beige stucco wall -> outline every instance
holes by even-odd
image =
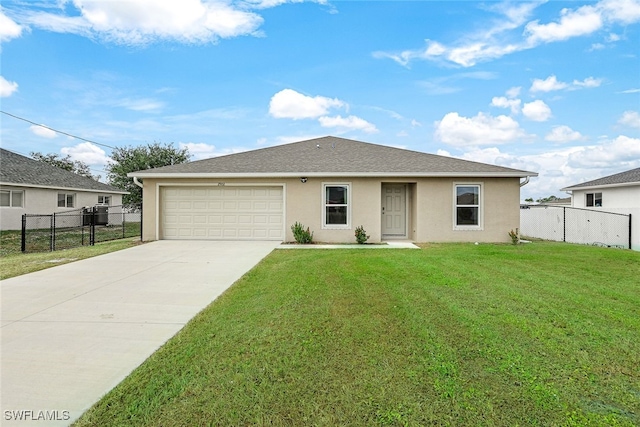
[[[24,191],[23,207],[0,207],[0,230],[17,230],[21,229],[22,214],[50,214],[57,213],[79,209],[86,206],[93,206],[97,204],[99,195],[107,195],[112,197],[111,206],[122,205],[122,195],[96,192],[89,192],[69,190],[62,190],[42,188],[32,188],[13,186],[0,186],[1,190],[11,190]],[[75,194],[75,208],[59,208],[57,196],[62,192],[69,194]]]
[[[353,178],[344,177],[327,179],[309,178],[304,184],[298,178],[240,179],[209,180],[205,179],[143,179],[143,240],[155,240],[161,237],[159,226],[159,187],[175,185],[218,185],[220,180],[226,185],[238,185],[259,184],[280,185],[284,187],[285,201],[284,224],[286,241],[294,241],[290,228],[297,220],[314,231],[314,240],[328,242],[355,242],[354,232],[356,227],[362,225],[370,237],[370,242],[379,242],[381,238],[381,183],[407,183],[408,217],[408,239],[418,242],[510,242],[508,231],[519,227],[520,214],[519,210],[520,190],[518,178]],[[322,183],[347,183],[351,185],[351,223],[349,229],[332,230],[322,228]],[[454,230],[454,183],[465,184],[480,184],[482,188],[482,230]]]

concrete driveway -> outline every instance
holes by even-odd
[[[279,242],[159,241],[1,281],[1,425],[38,426],[69,425],[102,396],[115,386],[197,314],[277,246]]]

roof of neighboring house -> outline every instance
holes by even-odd
[[[437,155],[335,137],[328,136],[319,138],[180,164],[130,173],[129,176],[142,177],[232,177],[249,176],[253,177],[356,176],[475,176],[515,177],[538,176],[536,173]]]
[[[129,193],[114,187],[54,166],[44,162],[35,160],[18,154],[2,148],[0,148],[0,183],[4,185],[14,185],[24,187],[34,187],[78,190],[122,194]]]
[[[561,189],[561,191],[593,188],[598,187],[620,186],[635,185],[640,184],[640,168],[636,168],[631,170],[608,176],[594,180],[571,186]]]

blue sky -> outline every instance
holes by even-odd
[[[522,189],[522,197],[564,196],[560,188],[640,166],[640,0],[504,2],[446,1],[395,1],[179,0],[4,0],[0,9],[0,101],[5,112],[102,145],[75,138],[1,114],[1,146],[25,155],[32,151],[66,154],[90,164],[95,173],[105,176],[104,167],[112,147],[160,142],[189,147],[193,160],[328,135],[337,136],[539,172],[540,176]]]

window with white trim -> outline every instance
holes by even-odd
[[[481,219],[482,211],[481,206],[481,185],[477,184],[456,184],[454,191],[454,207],[455,229],[480,229],[482,224]]]
[[[98,196],[98,204],[103,205],[110,205],[111,200],[111,196],[105,196],[102,195]]]
[[[348,229],[350,226],[350,184],[343,184],[323,183],[323,228],[329,229],[334,228],[338,229],[343,228]]]
[[[0,190],[0,207],[23,207],[24,199],[24,191],[20,190]]]
[[[586,206],[589,207],[602,207],[602,193],[586,193]]]
[[[75,207],[75,194],[69,193],[58,193],[58,207],[67,208],[71,208]]]

